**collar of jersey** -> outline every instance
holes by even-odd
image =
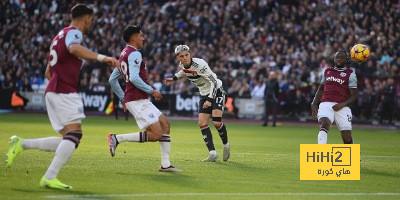
[[[347,69],[346,67],[342,68],[340,68],[334,67],[335,70],[339,71],[343,71]]]
[[[134,48],[136,51],[137,49],[131,45],[127,44],[127,46]]]

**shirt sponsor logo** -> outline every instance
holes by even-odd
[[[341,79],[333,77],[334,76],[329,76],[331,77],[327,77],[326,80],[327,81],[331,81],[336,82],[340,84],[343,84],[345,81]]]

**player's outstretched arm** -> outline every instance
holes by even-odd
[[[102,55],[103,54],[99,54],[88,49],[79,44],[71,44],[68,49],[70,53],[77,57],[82,58],[88,60],[97,60],[100,62],[104,62],[114,67],[118,67],[119,65],[119,61],[114,58]]]
[[[317,119],[316,118],[318,111],[318,106],[322,97],[322,96],[324,89],[324,84],[321,83],[319,86],[314,98],[311,104],[312,115],[313,119]]]

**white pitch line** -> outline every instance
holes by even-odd
[[[152,193],[132,194],[94,194],[72,195],[54,195],[44,196],[45,198],[52,199],[77,199],[110,198],[121,197],[119,198],[128,197],[161,197],[184,196],[400,196],[400,193],[389,193],[379,192],[377,193],[158,193],[150,194]]]

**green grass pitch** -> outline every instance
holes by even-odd
[[[205,163],[201,162],[208,154],[196,121],[171,121],[171,136],[172,140],[171,155],[172,164],[186,172],[180,173],[164,173],[158,172],[160,161],[159,143],[123,143],[118,146],[116,156],[111,158],[108,151],[107,140],[107,133],[130,133],[139,131],[132,117],[129,121],[121,120],[117,121],[110,117],[89,117],[83,121],[83,137],[80,146],[71,158],[68,164],[63,167],[58,177],[61,181],[74,187],[73,191],[60,191],[39,188],[39,180],[44,174],[53,157],[53,153],[34,150],[26,151],[17,158],[11,168],[5,168],[5,161],[0,167],[0,199],[168,199],[333,199],[400,199],[400,131],[353,129],[354,140],[361,145],[361,181],[299,181],[299,152],[300,144],[316,143],[318,126],[292,126],[262,127],[258,124],[226,122],[231,146],[231,159],[227,162]],[[24,138],[34,138],[56,136],[46,115],[25,114],[0,114],[0,149],[3,161],[5,160],[9,137],[16,134]],[[334,126],[329,133],[328,143],[342,143],[338,130]],[[222,144],[217,132],[211,127],[217,152],[222,156]]]

